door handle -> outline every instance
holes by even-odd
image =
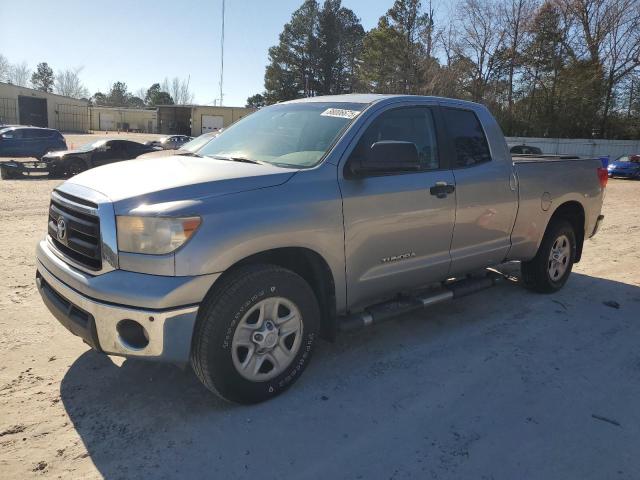
[[[455,191],[455,185],[449,184],[446,182],[436,182],[436,184],[430,187],[430,194],[435,196],[438,198],[446,198],[447,196]]]

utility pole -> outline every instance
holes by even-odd
[[[223,85],[224,63],[224,40],[225,32],[224,34],[225,26],[225,0],[222,0],[222,19],[221,42],[221,60],[220,81],[219,85],[220,89],[220,107],[223,103]]]

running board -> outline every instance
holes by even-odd
[[[442,302],[459,298],[489,288],[504,276],[494,271],[489,271],[486,276],[465,278],[448,283],[444,283],[441,289],[421,295],[406,297],[371,306],[358,313],[338,318],[338,329],[342,331],[353,330],[376,323],[391,319],[403,314],[411,313]]]

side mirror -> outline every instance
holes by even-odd
[[[412,142],[398,141],[380,141],[373,144],[365,157],[350,157],[347,167],[351,176],[361,176],[387,174],[412,171],[419,171],[421,168],[419,161],[419,157],[416,145]]]

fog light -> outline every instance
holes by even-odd
[[[127,347],[133,349],[144,349],[149,343],[149,337],[147,332],[141,324],[131,319],[124,319],[117,323],[116,328],[123,344]]]

